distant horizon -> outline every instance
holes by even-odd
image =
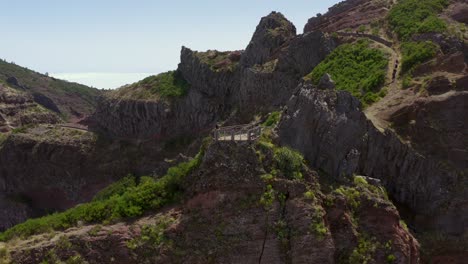
[[[8,38],[0,43],[0,58],[42,73],[48,72],[58,78],[80,83],[99,88],[112,89],[137,81],[135,77],[141,76],[147,73],[155,74],[176,69],[179,62],[181,46],[185,46],[194,50],[203,51],[211,49],[222,50],[242,50],[247,46],[260,19],[274,10],[280,12],[297,27],[297,32],[301,33],[308,19],[319,13],[324,13],[340,0],[327,0],[316,2],[302,0],[261,2],[257,1],[238,0],[235,4],[209,0],[189,2],[176,0],[170,2],[159,0],[146,0],[130,1],[126,0],[78,1],[56,1],[52,0],[34,1],[23,0],[11,1],[0,0],[4,7],[0,21],[0,33]]]
[[[116,89],[126,85],[134,83],[147,77],[161,73],[162,72],[148,73],[131,73],[109,72],[87,72],[65,73],[49,73],[49,76],[59,79],[77,83],[92,87],[99,89]]]

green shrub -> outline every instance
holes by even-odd
[[[418,65],[427,61],[431,59],[436,55],[438,47],[437,45],[429,41],[423,42],[406,42],[401,45],[402,59],[402,72],[406,72],[414,68]]]
[[[347,201],[351,206],[353,209],[357,209],[360,205],[360,199],[361,195],[360,191],[357,188],[351,187],[342,186],[337,189],[334,192],[341,195],[345,197]]]
[[[411,87],[412,83],[412,79],[410,74],[408,74],[404,76],[402,82],[402,86],[403,88],[407,88]]]
[[[395,255],[391,254],[389,256],[388,254],[386,259],[388,264],[390,264],[395,263],[396,259]]]
[[[448,0],[401,0],[389,11],[388,20],[391,27],[397,34],[400,39],[407,40],[414,34],[428,32],[443,32],[446,28],[445,22],[435,16],[439,13],[448,5]]]
[[[264,207],[265,210],[269,210],[271,207],[274,201],[275,197],[275,192],[272,186],[273,185],[267,185],[267,189],[265,191],[262,195],[260,200],[260,204]]]
[[[305,198],[310,200],[314,200],[315,199],[315,195],[313,191],[311,190],[309,190],[305,192],[304,195]]]
[[[447,24],[441,19],[433,15],[431,15],[422,22],[418,29],[419,34],[420,33],[437,32],[445,32],[447,29]]]
[[[313,223],[312,227],[314,232],[319,239],[319,240],[323,240],[323,239],[328,232],[328,230],[323,221],[321,221],[319,222]]]
[[[39,218],[35,219],[30,219],[23,223],[13,227],[0,234],[0,241],[8,240],[16,236],[21,237],[25,237],[54,230],[60,230],[75,226],[78,222],[91,223],[95,223],[123,218],[140,216],[148,210],[154,210],[179,199],[182,192],[182,182],[183,178],[200,165],[202,157],[204,153],[204,145],[195,158],[187,162],[180,163],[176,166],[169,169],[165,176],[156,181],[148,177],[141,181],[139,185],[132,186],[131,180],[127,179],[122,181],[126,184],[120,183],[106,190],[91,202],[80,205],[61,213],[57,213]]]
[[[309,74],[304,78],[310,80],[317,85],[321,78],[325,73],[329,73],[335,82],[337,89],[349,91],[354,96],[361,100],[364,105],[370,104],[376,101],[383,94],[379,94],[379,88],[384,84],[388,63],[388,59],[384,52],[370,47],[368,40],[361,40],[353,44],[343,44],[337,48]]]
[[[370,263],[373,259],[373,255],[375,252],[379,244],[375,240],[374,238],[370,239],[365,237],[361,237],[358,242],[358,246],[354,249],[349,258],[349,263],[352,264],[365,264]]]
[[[303,165],[304,159],[302,155],[298,152],[291,149],[287,147],[282,147],[275,150],[274,157],[277,166],[280,171],[284,173],[284,175],[290,178],[301,179],[302,177],[301,170]]]
[[[97,193],[93,199],[93,201],[100,201],[108,199],[115,195],[119,196],[126,192],[130,187],[135,187],[136,185],[136,181],[134,176],[129,175],[114,183]]]
[[[270,127],[277,124],[280,120],[281,116],[281,112],[277,111],[271,113],[270,114],[267,119],[262,125],[265,127]]]

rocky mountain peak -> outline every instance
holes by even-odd
[[[262,18],[256,29],[241,61],[241,65],[248,67],[257,64],[264,64],[273,52],[283,44],[296,36],[296,27],[279,12],[272,12],[267,16]]]

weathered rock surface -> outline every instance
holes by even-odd
[[[375,178],[381,179],[394,200],[412,209],[416,229],[433,229],[450,234],[457,235],[463,234],[467,227],[467,191],[458,186],[466,186],[467,180],[462,168],[444,167],[439,155],[422,154],[403,142],[395,133],[387,130],[383,133],[376,129],[361,111],[359,101],[346,92],[327,90],[319,90],[309,85],[301,86],[297,94],[293,96],[287,106],[287,110],[279,126],[279,133],[282,143],[292,146],[302,152],[312,167],[321,169],[333,177],[342,178],[343,174],[359,173]],[[467,101],[463,95],[447,101],[453,108],[436,115],[430,109],[427,115],[433,115],[438,120],[446,118],[451,109],[465,114],[466,106],[458,100]],[[460,126],[462,116],[453,116],[447,120],[449,127]],[[466,154],[462,154],[463,158],[461,162],[465,162]],[[461,142],[456,139],[451,139],[457,144]]]
[[[15,263],[35,263],[53,257],[64,261],[76,255],[90,263],[302,263],[335,263],[348,260],[357,249],[362,239],[371,241],[373,250],[355,254],[358,259],[365,257],[376,263],[385,263],[390,254],[395,258],[395,263],[419,263],[419,244],[399,223],[399,216],[394,206],[380,194],[372,192],[369,186],[356,187],[363,193],[359,198],[359,206],[353,209],[347,197],[339,194],[332,194],[333,206],[324,206],[324,196],[317,188],[318,173],[307,171],[304,180],[290,180],[280,177],[267,183],[260,177],[264,172],[254,147],[232,143],[215,143],[208,149],[200,167],[186,178],[186,197],[182,203],[131,223],[120,223],[104,227],[88,226],[76,228],[55,234],[52,239],[46,235],[34,237],[6,247]],[[152,244],[142,233],[145,227],[159,228],[160,242]],[[262,205],[260,201],[267,190],[267,184],[271,185],[274,196],[270,205]],[[325,232],[319,235],[313,226],[317,221],[324,224]],[[306,198],[303,193],[310,189],[314,190],[316,198]],[[352,217],[358,217],[360,221],[356,222]]]
[[[468,134],[468,98],[468,92],[451,92],[451,93],[419,99],[411,105],[402,108],[398,111],[394,113],[391,119],[398,134],[410,142],[418,150],[425,155],[436,158],[441,161],[446,161],[462,170],[468,168],[468,142],[466,138]]]
[[[186,97],[175,100],[171,102],[155,101],[129,100],[124,100],[103,98],[99,103],[93,118],[93,124],[98,126],[94,128],[107,134],[113,137],[124,139],[132,139],[136,138],[146,140],[167,140],[186,135],[193,135],[206,133],[211,131],[219,117],[217,113],[222,113],[223,107],[222,103],[214,99],[207,98],[195,89],[191,89]]]
[[[240,63],[246,68],[253,66],[256,64],[260,65],[266,63],[274,50],[275,50],[288,41],[296,36],[296,27],[280,13],[273,12],[267,16],[262,18],[253,35],[253,36],[242,57]]]

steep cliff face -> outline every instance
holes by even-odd
[[[243,69],[241,77],[240,92],[239,99],[242,111],[249,113],[267,112],[272,111],[285,104],[300,81],[302,77],[309,73],[318,64],[335,48],[336,44],[329,38],[320,32],[312,32],[290,39],[287,43],[272,50],[269,55],[270,60],[262,64],[257,64],[252,67]],[[255,37],[251,41],[255,43]]]
[[[185,135],[205,133],[210,131],[218,119],[218,113],[222,112],[222,102],[204,97],[200,92],[193,89],[184,98],[176,99],[172,102],[133,100],[129,99],[123,100],[112,98],[103,99],[99,103],[96,111],[93,117],[93,122],[97,127],[93,128],[113,137],[124,139],[161,140],[167,140]]]
[[[463,234],[467,227],[466,209],[467,193],[459,186],[466,186],[467,180],[464,172],[458,168],[443,166],[443,160],[438,159],[440,155],[423,155],[405,143],[393,132],[389,130],[381,132],[374,127],[361,111],[359,102],[348,93],[334,90],[319,90],[309,85],[303,85],[291,99],[279,127],[279,134],[282,142],[301,151],[313,167],[322,169],[331,176],[338,178],[355,173],[360,173],[376,178],[381,179],[392,197],[398,202],[406,205],[412,209],[414,223],[417,230],[428,228],[455,235]]]
[[[184,186],[185,192],[183,202],[132,222],[103,226],[85,226],[54,234],[52,239],[45,235],[6,245],[6,250],[15,263],[34,263],[38,261],[55,259],[65,261],[73,257],[91,263],[302,263],[326,263],[371,261],[375,263],[385,263],[389,258],[396,263],[419,263],[418,244],[408,231],[399,223],[399,215],[395,208],[385,197],[378,187],[370,185],[363,180],[352,186],[345,186],[326,195],[321,192],[318,183],[318,174],[306,168],[302,168],[304,179],[289,179],[280,174],[269,179],[263,176],[272,162],[270,152],[247,144],[225,143],[215,143],[208,148],[199,168],[187,176]],[[264,152],[265,157],[259,160],[258,151]],[[358,191],[359,195],[349,196],[353,191]]]
[[[244,55],[241,59],[241,64],[246,68],[253,66],[257,64],[261,65],[268,61],[273,51],[288,41],[296,36],[296,30],[295,26],[280,13],[273,12],[267,16],[262,18],[253,35],[252,39],[246,49]]]

